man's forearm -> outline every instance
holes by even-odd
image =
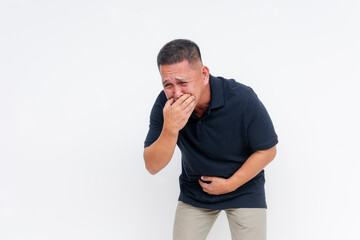
[[[178,137],[178,131],[169,131],[164,128],[158,139],[154,143],[148,147],[144,148],[144,157],[146,168],[150,173],[154,175],[162,169],[168,164],[172,157],[174,152]]]
[[[185,94],[178,98],[175,103],[175,98],[169,99],[166,103],[163,109],[163,114],[164,120],[163,125],[163,129],[159,137],[153,144],[148,147],[144,148],[144,157],[146,168],[151,174],[155,174],[165,167],[168,164],[172,157],[174,152],[180,130],[185,126],[188,120],[196,105],[195,97],[189,94]]]
[[[239,169],[228,179],[214,176],[203,176],[198,181],[202,188],[204,192],[213,195],[219,195],[228,193],[234,191],[241,186],[253,178],[269,163],[273,160],[276,154],[276,145],[273,148],[253,153]],[[207,181],[211,183],[205,183],[202,181]]]
[[[276,146],[273,146],[275,147],[266,150],[260,151],[258,151],[252,154],[246,161],[239,170],[234,173],[228,180],[229,181],[229,185],[232,191],[236,190],[236,189],[244,184],[253,178],[260,172],[275,158],[276,154]]]

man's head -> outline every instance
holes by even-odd
[[[168,99],[174,98],[174,102],[183,95],[187,93],[195,96],[197,104],[204,105],[208,104],[208,99],[210,95],[208,83],[209,81],[209,69],[205,66],[203,66],[199,47],[193,41],[182,39],[174,40],[166,44],[160,51],[157,58],[157,62],[160,73],[161,74],[164,91]]]
[[[193,42],[189,40],[183,39],[177,39],[170,42],[163,46],[163,47],[160,51],[157,57],[157,60],[158,68],[160,68],[160,65],[170,65],[176,63],[183,62],[181,61],[186,60],[191,64],[196,63],[200,61],[201,63],[201,55],[199,47]]]

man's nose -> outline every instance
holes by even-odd
[[[181,88],[179,87],[175,87],[174,92],[174,99],[175,101],[183,95],[185,93],[183,93]]]

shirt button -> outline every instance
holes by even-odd
[[[199,121],[199,124],[202,124],[202,121]]]

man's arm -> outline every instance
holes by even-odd
[[[225,194],[234,191],[241,186],[253,178],[261,171],[275,158],[276,154],[276,146],[269,149],[257,151],[252,154],[245,162],[240,169],[235,172],[231,177],[227,179],[216,177],[203,176],[202,180],[206,181],[210,181],[212,183],[205,183],[200,180],[199,179],[199,183],[205,192],[209,194],[216,195]]]
[[[195,107],[196,103],[195,98],[189,94],[184,94],[174,103],[173,98],[169,99],[166,103],[163,110],[164,122],[162,131],[158,139],[152,144],[144,149],[144,157],[146,169],[153,175],[157,173],[167,165],[171,159],[173,155],[177,141],[179,132],[186,124],[189,118]]]
[[[168,164],[172,157],[174,152],[177,141],[178,136],[178,132],[169,131],[163,128],[162,132],[158,139],[154,143],[148,147],[144,148],[144,157],[146,168],[150,173],[154,175],[162,169]]]

